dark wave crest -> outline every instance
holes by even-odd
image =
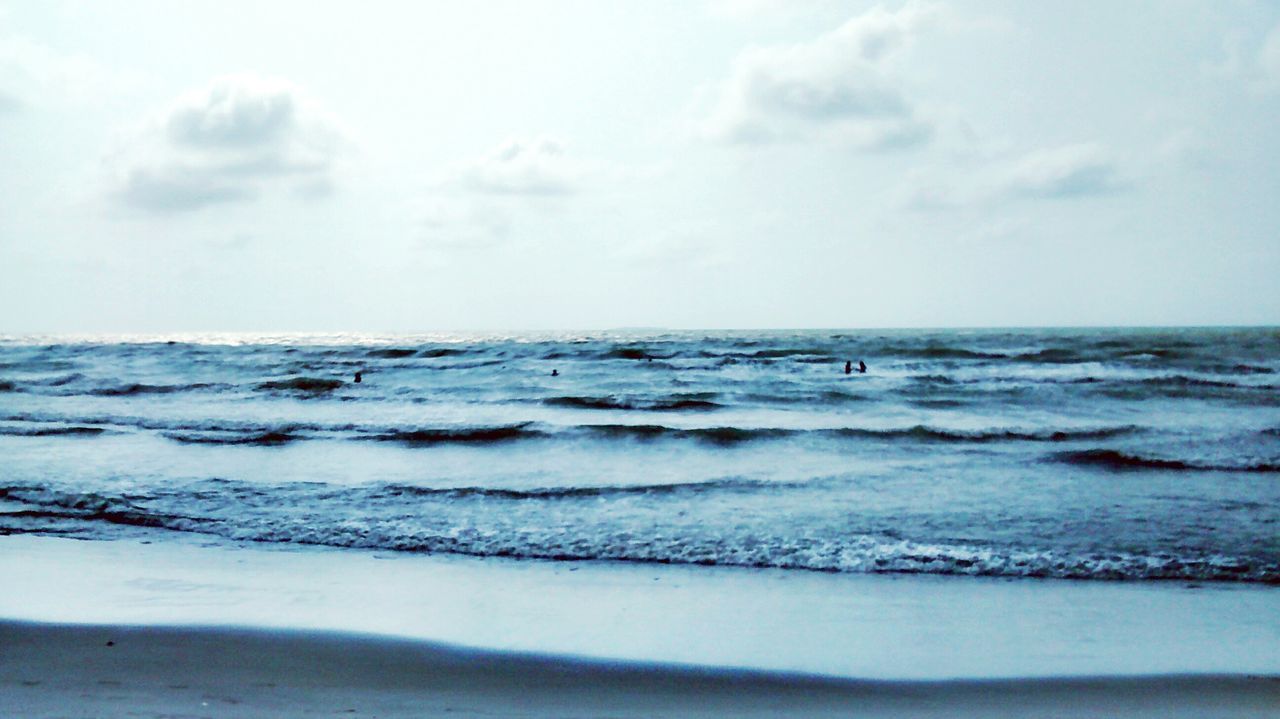
[[[315,394],[321,394],[331,392],[346,384],[341,380],[330,378],[320,378],[300,376],[283,380],[277,380],[264,382],[257,385],[257,389],[271,391],[286,391]]]
[[[375,492],[375,496],[408,496],[442,498],[484,498],[508,500],[542,500],[688,493],[692,494],[711,491],[755,491],[761,489],[802,486],[796,483],[774,482],[734,477],[695,482],[628,485],[550,487],[526,489],[514,489],[487,487],[436,488],[399,484],[386,485]]]
[[[755,440],[780,438],[795,435],[803,430],[773,428],[710,427],[706,428],[677,428],[660,425],[638,424],[600,424],[598,425],[581,425],[575,429],[590,436],[608,438],[621,438],[641,440],[668,439],[689,439],[724,445],[741,443]]]
[[[1172,459],[1151,457],[1128,453],[1112,449],[1092,449],[1081,451],[1059,453],[1053,456],[1056,460],[1070,464],[1099,467],[1112,470],[1148,470],[1258,472],[1269,473],[1280,472],[1280,464],[1266,462],[1246,463],[1236,465],[1205,463]]]
[[[388,358],[392,359],[410,357],[416,355],[418,351],[414,349],[398,348],[380,348],[367,351],[366,356],[372,358]]]
[[[963,443],[976,443],[1017,441],[1040,442],[1067,442],[1111,438],[1141,432],[1140,428],[1132,425],[1111,427],[1071,429],[1050,429],[1030,431],[1008,429],[978,430],[971,431],[942,429],[923,425],[917,425],[909,428],[875,430],[851,428],[830,431],[841,436]]]
[[[225,385],[219,385],[208,383],[198,383],[178,385],[157,385],[137,383],[93,388],[84,393],[92,396],[115,397],[155,394],[170,394],[184,392],[225,388]]]
[[[0,435],[35,437],[58,436],[96,436],[108,431],[101,427],[77,426],[67,426],[65,427],[0,427]]]
[[[302,435],[284,431],[266,431],[245,434],[241,433],[192,433],[168,432],[162,433],[166,438],[183,443],[192,444],[230,445],[277,446],[302,439]]]
[[[561,396],[544,399],[541,403],[552,406],[582,409],[656,411],[706,411],[720,409],[723,405],[705,398],[710,394],[650,399],[627,399],[614,396]]]
[[[447,443],[494,443],[533,438],[544,436],[545,433],[532,427],[532,423],[527,422],[508,425],[449,428],[398,429],[356,436],[357,439],[384,442],[391,442],[409,445],[433,445]]]

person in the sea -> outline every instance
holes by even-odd
[[[858,373],[866,373],[867,367],[864,362],[860,360],[858,364]]]
[[[559,376],[559,374],[558,369],[553,369],[551,376],[556,377],[554,376]]]
[[[357,383],[361,383],[362,381],[362,372],[358,371],[357,371],[354,376],[354,382]]]
[[[844,372],[847,376],[852,373],[852,365],[851,361],[846,361],[844,368]]]

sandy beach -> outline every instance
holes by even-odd
[[[1280,709],[1280,674],[1275,667],[1275,600],[1269,588],[1151,586],[1089,582],[1015,582],[868,577],[731,570],[703,574],[689,568],[587,563],[559,564],[200,545],[93,542],[27,536],[0,538],[0,573],[12,579],[0,601],[0,717],[122,717],[485,716],[540,717],[827,716],[910,717],[1271,717]]]
[[[856,681],[806,676],[561,659],[525,654],[470,651],[430,643],[347,634],[190,627],[176,628],[5,623],[0,626],[0,713],[13,717],[300,717],[323,716],[382,717],[731,717],[738,716],[1009,717],[1015,716],[1270,717],[1280,708],[1280,678],[1191,676],[923,682]]]

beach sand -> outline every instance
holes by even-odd
[[[0,538],[0,718],[197,717],[766,717],[813,716],[914,717],[1275,717],[1280,711],[1280,594],[1271,587],[869,576],[607,563],[546,563],[200,542],[87,541],[26,535]]]
[[[0,716],[34,719],[60,717],[382,717],[737,717],[741,716],[990,717],[1275,717],[1280,710],[1280,678],[1189,676],[918,682],[862,681],[794,675],[578,660],[523,654],[466,650],[418,641],[338,633],[196,627],[79,626],[4,622],[0,629]]]

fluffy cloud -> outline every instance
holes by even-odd
[[[462,167],[458,173],[458,181],[469,190],[490,194],[531,195],[562,195],[575,191],[577,183],[586,172],[583,166],[566,155],[564,145],[555,139],[544,137],[532,140],[509,139],[477,160]]]
[[[1258,65],[1265,78],[1274,85],[1280,85],[1280,25],[1276,25],[1267,35],[1259,51],[1258,58]]]
[[[1111,194],[1126,188],[1130,182],[1112,153],[1098,143],[1081,143],[1032,150],[1019,155],[1001,153],[951,164],[917,169],[908,173],[899,189],[899,204],[905,209],[924,212],[968,210],[992,207],[1018,201],[1067,201]]]
[[[422,236],[427,245],[435,249],[458,250],[487,248],[505,241],[509,237],[512,220],[509,208],[496,203],[455,198],[432,198],[426,203],[421,214]]]
[[[155,212],[184,212],[218,204],[253,200],[268,188],[282,185],[306,195],[312,187],[328,187],[341,140],[335,123],[299,89],[282,80],[246,75],[220,77],[204,88],[183,95],[160,118],[149,124],[115,161],[114,197],[127,205]]]
[[[902,148],[927,141],[933,130],[894,78],[895,60],[935,14],[929,6],[910,3],[893,13],[879,6],[844,23],[841,27],[808,43],[747,49],[736,59],[731,76],[720,88],[718,100],[702,128],[708,136],[727,142],[746,143],[818,137],[866,149]]]
[[[533,138],[511,138],[473,159],[456,165],[444,175],[419,207],[420,226],[426,247],[449,251],[483,248],[510,241],[519,234],[514,229],[536,221],[539,216],[564,210],[563,199],[583,191],[589,181],[605,176],[604,168],[574,157],[568,152],[564,143],[551,137],[542,136]]]
[[[1106,194],[1119,189],[1121,184],[1115,161],[1103,148],[1096,144],[1086,143],[1039,150],[1027,154],[1014,164],[1007,175],[1007,189],[1011,194],[1041,198],[1062,198]]]

